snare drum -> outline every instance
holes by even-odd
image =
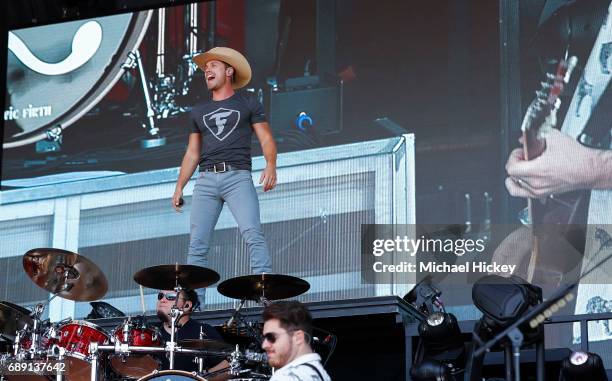
[[[110,339],[109,335],[105,333],[103,329],[96,325],[85,321],[71,321],[60,326],[58,330],[59,333],[57,341],[58,346],[64,348],[66,352],[65,356],[66,368],[65,376],[68,381],[86,381],[90,380],[91,372],[91,364],[89,348],[90,344],[95,342],[101,345],[105,345],[110,343]]]
[[[192,373],[184,371],[174,370],[167,370],[163,371],[156,371],[139,379],[138,381],[191,381],[195,380],[200,381],[207,381],[203,378],[199,377],[192,372]]]
[[[144,354],[131,353],[128,355],[111,355],[110,360],[111,366],[116,373],[125,377],[137,378],[145,376],[160,368],[160,363],[158,359],[150,355]],[[142,347],[162,346],[161,336],[156,328],[133,326],[132,322],[128,321],[115,329],[114,334],[114,339],[120,342],[131,346]],[[124,333],[124,328],[127,324],[127,331]]]

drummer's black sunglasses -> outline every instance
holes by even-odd
[[[159,292],[157,296],[158,298],[158,300],[162,300],[165,297],[167,301],[172,301],[176,300],[177,294],[175,293],[167,293]]]

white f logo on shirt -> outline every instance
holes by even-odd
[[[203,121],[205,125],[216,138],[221,141],[231,134],[232,132],[237,126],[240,119],[240,111],[222,108],[216,110],[203,116]]]
[[[232,109],[229,111],[217,113],[213,115],[210,116],[210,119],[214,120],[216,125],[218,129],[216,134],[214,135],[218,136],[222,134],[224,127],[225,129],[225,124],[227,121],[227,117],[233,113]]]

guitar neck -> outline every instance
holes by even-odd
[[[540,130],[538,129],[530,129],[523,131],[523,152],[525,160],[532,160],[540,156],[544,151],[546,147],[545,139],[541,137]]]

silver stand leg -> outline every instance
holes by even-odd
[[[98,381],[98,345],[99,344],[94,342],[90,344],[90,350],[91,354],[90,357],[92,361],[91,362],[91,369],[90,380],[93,381]]]
[[[58,347],[58,360],[59,362],[63,362],[65,359],[64,354],[65,356],[65,349],[60,347]],[[59,370],[56,374],[56,381],[63,381],[63,373],[60,371]]]
[[[200,373],[200,374],[204,372],[204,358],[202,357],[197,357],[198,372]]]
[[[176,348],[176,325],[183,313],[183,311],[179,310],[176,306],[176,300],[175,303],[171,310],[171,339],[168,344],[169,356],[169,369],[172,370],[174,369],[174,360]],[[178,284],[175,288],[177,295],[180,295],[182,289]]]

